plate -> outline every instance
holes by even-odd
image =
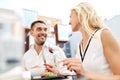
[[[59,76],[55,76],[44,78],[35,78],[35,77],[31,80],[57,80],[64,79],[68,79],[68,76],[66,75],[61,75]]]

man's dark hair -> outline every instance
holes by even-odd
[[[33,28],[33,26],[37,23],[41,23],[46,25],[46,23],[45,22],[41,20],[37,20],[37,21],[32,22],[31,27],[32,30]]]

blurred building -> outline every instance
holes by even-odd
[[[111,30],[119,42],[120,44],[120,14],[118,15],[117,15],[110,19],[109,20],[105,19],[104,21],[105,23]]]

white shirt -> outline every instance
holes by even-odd
[[[113,74],[109,66],[109,64],[108,64],[106,59],[104,55],[102,42],[101,39],[101,33],[103,29],[98,30],[95,34],[95,37],[92,38],[88,48],[83,62],[82,63],[83,66],[85,70],[92,72],[94,72],[100,74],[105,74],[106,75]],[[79,45],[79,43],[77,46],[76,57],[80,58],[81,61],[80,53]],[[81,78],[80,80],[82,80]]]
[[[62,49],[56,46],[51,46],[53,47],[50,46],[51,49],[52,47],[53,52],[52,54],[49,50],[49,46],[45,45],[43,46],[42,50],[38,56],[37,52],[35,50],[33,44],[30,49],[24,54],[22,63],[24,68],[27,70],[31,70],[29,71],[33,70],[31,68],[36,65],[39,65],[40,67],[44,67],[44,63],[43,56],[44,54],[46,61],[46,63],[49,64],[55,65],[61,74],[71,74],[71,72],[67,70],[67,67],[62,65],[64,64],[61,62],[61,61],[66,58],[65,54],[62,50]],[[38,70],[37,73],[33,73],[33,76],[35,74],[36,75],[40,75],[41,73],[40,74]]]

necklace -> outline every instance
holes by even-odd
[[[84,54],[82,54],[81,47],[81,45],[79,45],[80,53],[81,61],[83,62],[87,51],[92,38],[93,38],[94,34],[98,31],[98,29],[96,30],[95,31],[91,36],[90,38],[84,51]]]

